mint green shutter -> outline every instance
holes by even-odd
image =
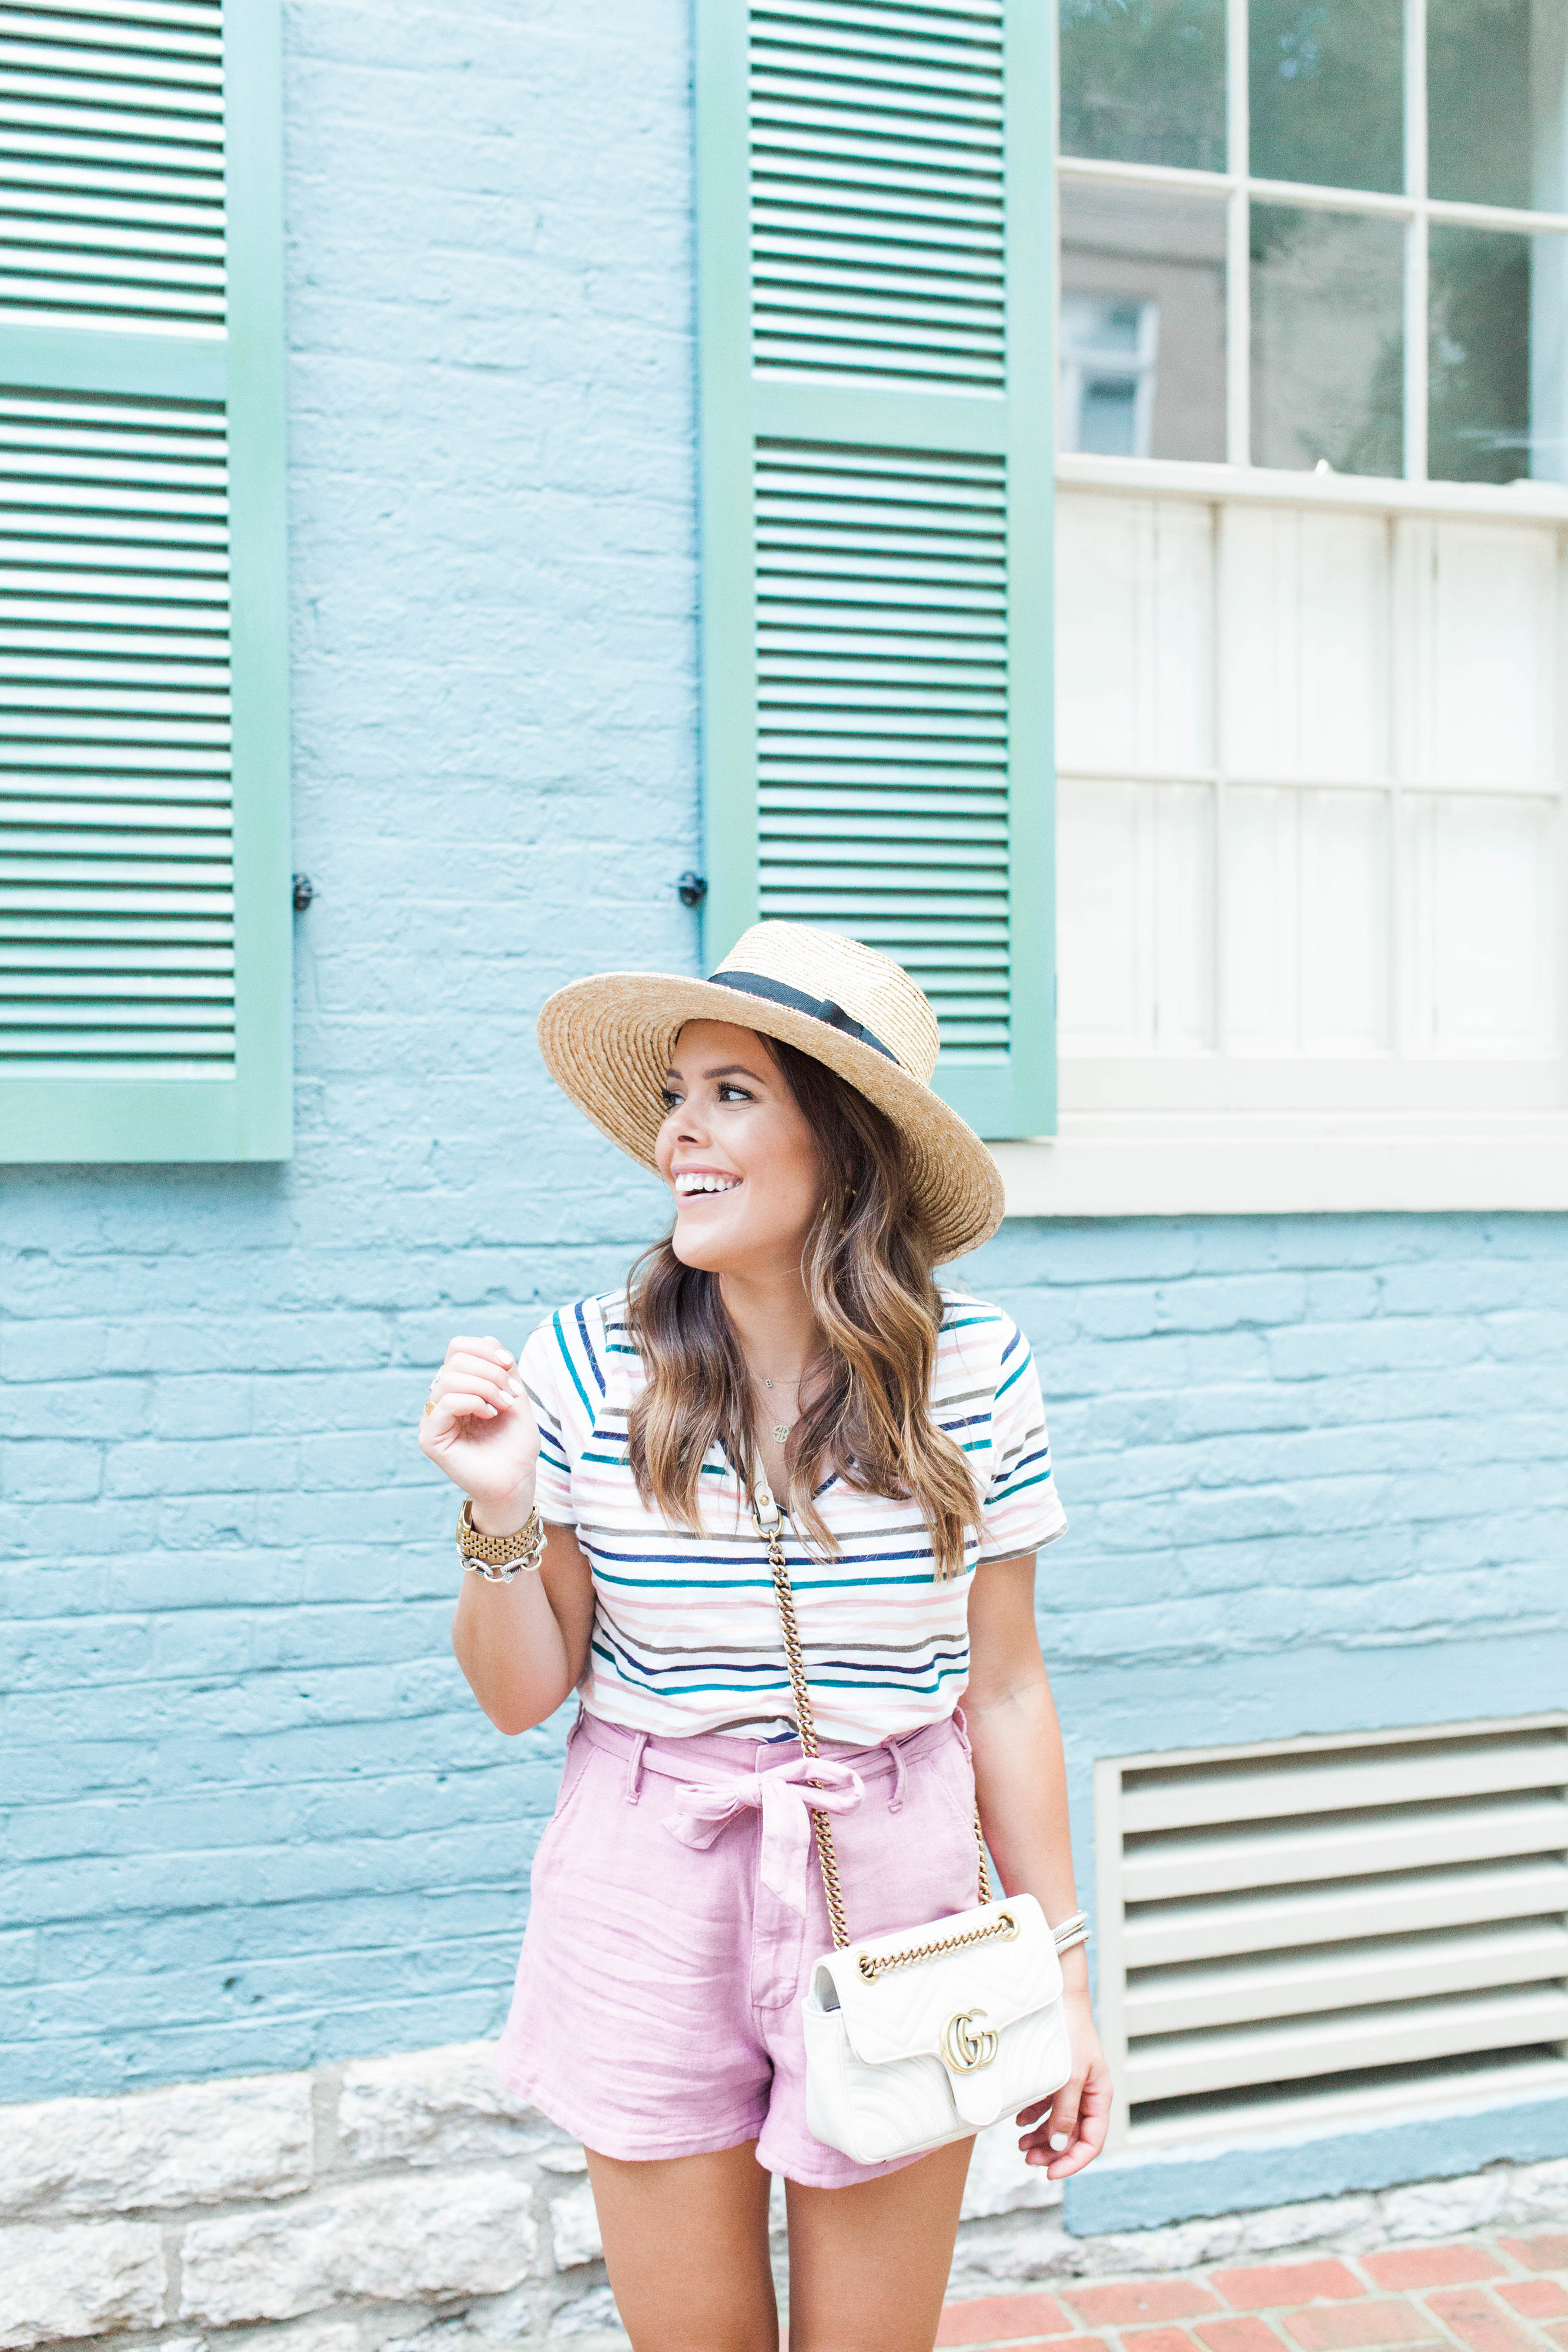
[[[274,0],[50,0],[47,9],[0,7],[0,160],[8,230],[0,282],[0,1160],[277,1159],[289,1150],[289,894],[277,26]]]
[[[928,991],[943,1027],[940,1089],[984,1134],[999,1137],[1054,1130],[1052,784],[1051,733],[1051,320],[1050,19],[1040,0],[699,0],[698,111],[705,771],[709,962],[759,915],[844,929],[896,955]]]

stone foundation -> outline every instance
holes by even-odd
[[[1060,2213],[1004,2211],[993,2217],[966,2219],[960,2231],[948,2292],[955,2300],[1054,2279],[1179,2272],[1277,2252],[1357,2255],[1417,2241],[1445,2239],[1479,2231],[1522,2231],[1568,2224],[1568,2158],[1533,2164],[1496,2163],[1477,2173],[1402,2185],[1384,2190],[1266,2208],[1136,2231],[1072,2237],[1062,2227]]]
[[[580,2147],[496,2084],[490,2043],[474,2043],[303,2073],[177,2085],[109,2099],[54,2101],[0,2109],[0,2341],[5,2352],[77,2340],[176,2352],[375,2352],[395,2343],[428,2352],[479,2352],[520,2342],[621,2345]],[[1393,2241],[1568,2220],[1568,2162],[1494,2166],[1474,2176],[1114,2236],[1074,2239],[1061,2225],[1060,2192],[1019,2159],[1010,2126],[983,2136],[972,2167],[952,2284],[958,2296],[1061,2276],[1170,2270],[1287,2247],[1362,2252]]]

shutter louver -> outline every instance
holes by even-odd
[[[944,1042],[936,1085],[983,1133],[1048,1133],[1054,1125],[1050,680],[1049,85],[1042,28],[1009,0],[778,0],[771,5],[704,0],[699,56],[708,961],[759,915],[847,930],[898,957],[932,997]]]
[[[871,468],[842,451],[762,443],[757,474],[760,913],[841,927],[899,959],[930,996],[947,1044],[1005,1060],[1009,1042],[1005,499],[999,459],[883,452]]]
[[[281,374],[276,11],[263,0],[43,0],[0,10],[0,189],[7,246],[0,278],[0,572],[5,588],[0,657],[0,1157],[190,1159],[282,1156],[288,1139],[287,751],[281,596]]]
[[[999,392],[1005,381],[1003,32],[1001,5],[913,7],[871,5],[760,6],[752,11],[750,98],[753,302],[756,364],[760,372],[786,371]]]
[[[1121,1866],[1109,1932],[1116,1981],[1108,1989],[1134,2135],[1154,2137],[1222,2127],[1347,2104],[1399,2106],[1427,2095],[1541,2081],[1568,2084],[1568,1727],[1552,1723],[1312,1747],[1237,1758],[1109,1766]]]
[[[0,156],[7,259],[0,267],[0,302],[12,316],[98,324],[153,325],[223,332],[225,224],[222,27],[219,0],[126,6],[46,0],[41,6],[0,9]]]
[[[191,1076],[191,1065],[234,1066],[233,892],[229,759],[226,438],[221,406],[0,394],[8,536],[3,696],[9,748],[0,779],[0,1075],[98,1075],[132,1064],[146,1075]]]

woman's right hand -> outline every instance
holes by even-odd
[[[450,1341],[444,1362],[431,1385],[432,1405],[422,1415],[418,1434],[421,1450],[473,1499],[476,1517],[493,1517],[498,1524],[479,1531],[502,1534],[521,1527],[533,1505],[540,1436],[513,1358],[493,1338],[458,1338]]]

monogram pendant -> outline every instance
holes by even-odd
[[[771,1433],[775,1442],[781,1444],[787,1442],[789,1433],[789,1425],[775,1422],[771,1426]]]

